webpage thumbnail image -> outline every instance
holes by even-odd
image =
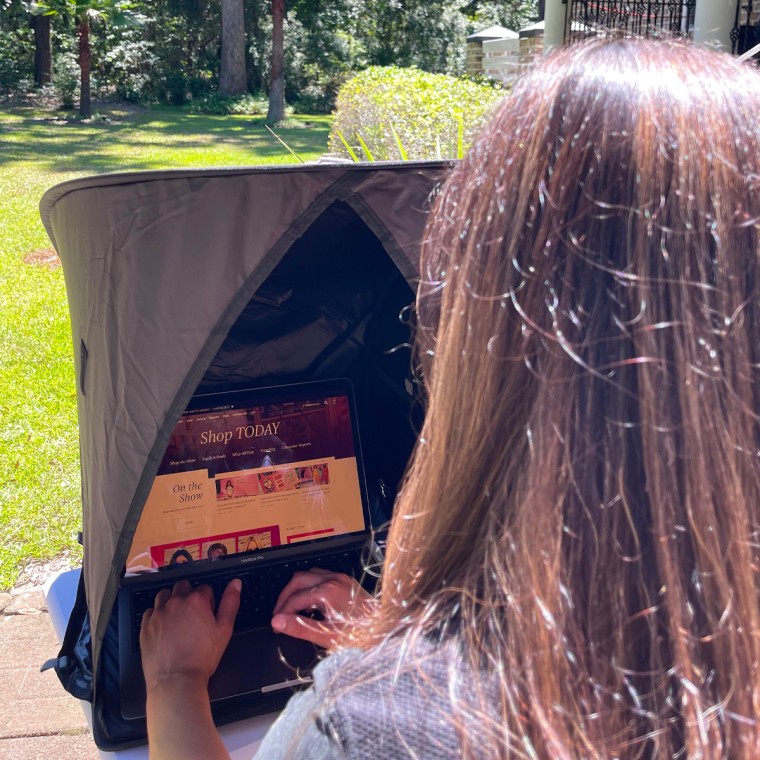
[[[215,484],[217,501],[226,501],[232,499],[250,497],[328,485],[330,484],[330,467],[328,462],[254,472],[232,473],[216,478]]]
[[[266,549],[281,545],[279,526],[273,525],[256,529],[186,541],[178,541],[151,547],[151,558],[157,567],[174,567],[203,560],[215,561],[229,554]]]

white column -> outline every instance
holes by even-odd
[[[693,39],[695,44],[712,47],[731,52],[731,41],[729,35],[733,27],[736,15],[737,0],[697,0],[695,12],[695,21],[693,33]]]
[[[543,44],[545,53],[562,45],[564,41],[567,5],[562,3],[562,0],[546,0],[545,5],[544,31]]]

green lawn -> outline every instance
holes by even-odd
[[[76,534],[80,527],[78,452],[73,362],[65,287],[61,270],[24,262],[28,254],[51,247],[39,218],[37,205],[42,194],[52,185],[79,176],[102,172],[165,168],[292,163],[296,161],[263,127],[263,119],[247,116],[202,116],[173,108],[134,112],[110,110],[106,119],[87,124],[55,119],[53,114],[20,108],[0,111],[0,337],[3,346],[0,359],[0,591],[13,585],[20,569],[31,559],[45,559],[67,551],[77,553]],[[299,116],[303,125],[279,132],[285,141],[302,159],[313,159],[325,152],[330,118],[325,116]]]

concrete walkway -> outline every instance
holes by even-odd
[[[28,580],[8,593],[0,593],[0,758],[13,758],[17,760],[32,760],[54,758],[62,760],[97,760],[100,756],[93,742],[79,702],[65,692],[53,669],[40,674],[39,669],[44,661],[58,654],[59,644],[45,602],[40,581]]]

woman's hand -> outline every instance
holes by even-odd
[[[352,622],[367,613],[372,597],[350,576],[317,568],[304,572],[296,572],[280,594],[273,613],[272,628],[276,632],[307,640],[327,649],[335,647],[347,632]],[[317,611],[324,616],[324,620],[315,620],[298,612]]]
[[[232,635],[233,626],[239,605],[241,584],[239,580],[233,580],[226,588],[215,615],[213,592],[209,586],[200,586],[193,589],[188,581],[177,582],[172,591],[162,590],[157,594],[153,608],[144,614],[140,636],[143,667],[148,694],[159,685],[175,678],[196,678],[205,685],[216,669]]]
[[[193,757],[218,760],[230,758],[212,721],[208,692],[208,680],[215,671],[231,637],[235,618],[239,606],[241,582],[234,579],[226,588],[215,615],[213,594],[209,585],[192,589],[187,581],[178,582],[171,592],[163,589],[156,597],[154,608],[146,612],[143,618],[140,637],[147,696],[147,725],[151,760],[186,760]]]

